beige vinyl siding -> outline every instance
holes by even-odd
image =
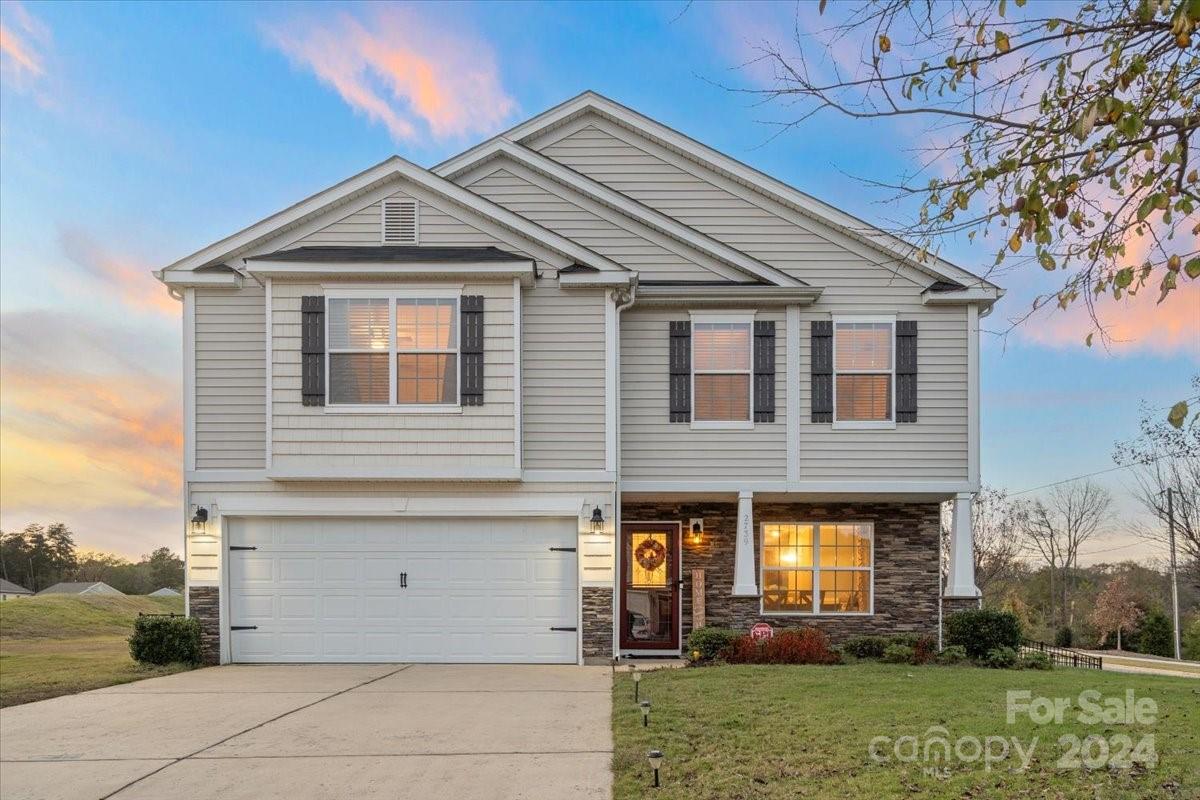
[[[323,294],[320,284],[274,281],[273,286],[273,401],[272,424],[273,468],[319,472],[325,468],[370,469],[437,467],[442,468],[510,468],[514,465],[513,326],[513,287],[511,282],[467,284],[462,287],[462,295],[484,295],[484,404],[463,407],[461,413],[436,414],[370,413],[337,413],[321,407],[304,407],[301,402],[301,297]]]
[[[195,445],[196,467],[200,469],[245,469],[262,468],[265,462],[266,416],[265,296],[262,287],[252,284],[241,289],[195,288]]]
[[[643,280],[714,280],[725,276],[716,274],[677,254],[568,200],[563,194],[554,192],[506,169],[498,169],[468,184],[470,190],[630,269],[638,271]]]
[[[800,398],[800,480],[873,479],[966,479],[968,468],[967,324],[966,307],[931,307],[923,305],[920,292],[935,279],[913,269],[892,264],[883,255],[852,246],[817,222],[803,220],[747,187],[728,181],[710,170],[610,122],[594,118],[531,144],[545,155],[824,290],[816,305],[801,309]],[[897,425],[896,430],[833,430],[830,424],[811,424],[809,374],[811,320],[853,314],[891,314],[918,321],[918,422]],[[651,391],[666,397],[666,376]],[[628,448],[629,434],[623,432],[623,447]],[[671,453],[670,459],[684,458],[683,453]]]
[[[494,246],[522,255],[526,254],[509,242],[502,241],[474,227],[448,211],[450,204],[443,208],[424,199],[419,201],[418,226],[418,244],[424,246]],[[289,247],[322,245],[359,246],[379,246],[382,242],[382,201],[376,201],[346,214],[325,227],[294,242]],[[411,198],[408,194],[398,191],[386,198]]]
[[[777,213],[771,201],[745,186],[731,182],[697,164],[613,124],[599,120],[547,145],[535,145],[543,154],[743,252],[800,279],[826,289],[821,302],[837,304],[848,298],[855,303],[869,302],[887,308],[933,282],[933,278],[906,267],[894,267],[884,255],[876,253],[868,257],[846,245],[840,236],[815,221],[796,222],[798,215]]]
[[[915,480],[928,479],[965,480],[968,472],[967,431],[968,427],[967,366],[968,332],[965,306],[908,308],[900,311],[897,318],[918,321],[918,422],[897,424],[894,430],[835,430],[830,423],[811,423],[811,321],[830,318],[828,314],[805,311],[801,313],[800,340],[800,480]]]
[[[523,295],[522,352],[523,390],[524,467],[531,470],[574,469],[601,470],[605,468],[605,294],[602,290],[562,290],[550,279],[542,279]]]
[[[626,481],[716,481],[761,480],[782,481],[786,479],[786,384],[784,380],[787,346],[785,311],[781,309],[759,310],[754,319],[776,321],[776,423],[756,423],[752,430],[692,430],[690,424],[669,422],[669,321],[690,319],[686,310],[642,309],[634,308],[621,314],[621,436],[622,479]]]

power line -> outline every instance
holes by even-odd
[[[1022,490],[1017,492],[1009,493],[1008,497],[1013,497],[1051,487],[1098,475],[1129,468],[1136,465],[1132,464],[1125,464],[1094,472],[1063,479],[1058,481]]]
[[[1144,544],[1146,542],[1135,542],[1130,544],[1108,548],[1085,552],[1078,553],[1077,556],[1087,556],[1101,554],[1118,550],[1126,549]]]

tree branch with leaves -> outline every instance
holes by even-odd
[[[1200,124],[1200,0],[1097,0],[1079,4],[1073,18],[1045,14],[1047,5],[1003,0],[880,0],[830,6],[825,29],[811,35],[798,16],[794,36],[797,52],[788,55],[777,42],[762,42],[757,63],[772,66],[775,80],[769,87],[738,89],[789,110],[780,132],[799,126],[826,110],[857,119],[916,118],[929,124],[918,167],[895,183],[874,183],[894,191],[893,200],[914,200],[918,210],[892,232],[912,243],[914,260],[934,258],[947,237],[994,240],[995,259],[989,275],[1028,266],[1060,275],[1056,290],[1039,296],[1009,323],[1018,326],[1043,307],[1086,304],[1092,325],[1084,340],[1090,347],[1096,334],[1107,345],[1110,336],[1096,313],[1095,300],[1106,294],[1119,298],[1153,287],[1161,304],[1185,279],[1200,280],[1200,193],[1195,136]],[[858,65],[819,64],[812,54],[857,48]],[[1172,424],[1180,425],[1188,410],[1186,403],[1172,411]],[[800,5],[796,15],[812,14],[812,6]]]

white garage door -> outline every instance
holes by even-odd
[[[288,519],[246,518],[230,522],[230,630],[232,659],[237,662],[488,662],[575,663],[577,655],[577,573],[575,524],[573,520],[377,519]]]

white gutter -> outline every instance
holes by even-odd
[[[621,583],[622,567],[621,527],[622,521],[621,434],[620,327],[621,313],[633,306],[636,301],[638,288],[636,282],[629,287],[627,300],[615,305],[616,324],[614,334],[616,340],[613,344],[615,352],[615,379],[617,383],[614,394],[615,415],[615,457],[613,466],[615,491],[614,514],[614,557],[613,600],[613,647],[614,661],[620,657],[620,628],[619,611],[621,604],[618,595]],[[619,296],[619,289],[614,294],[614,300]]]

